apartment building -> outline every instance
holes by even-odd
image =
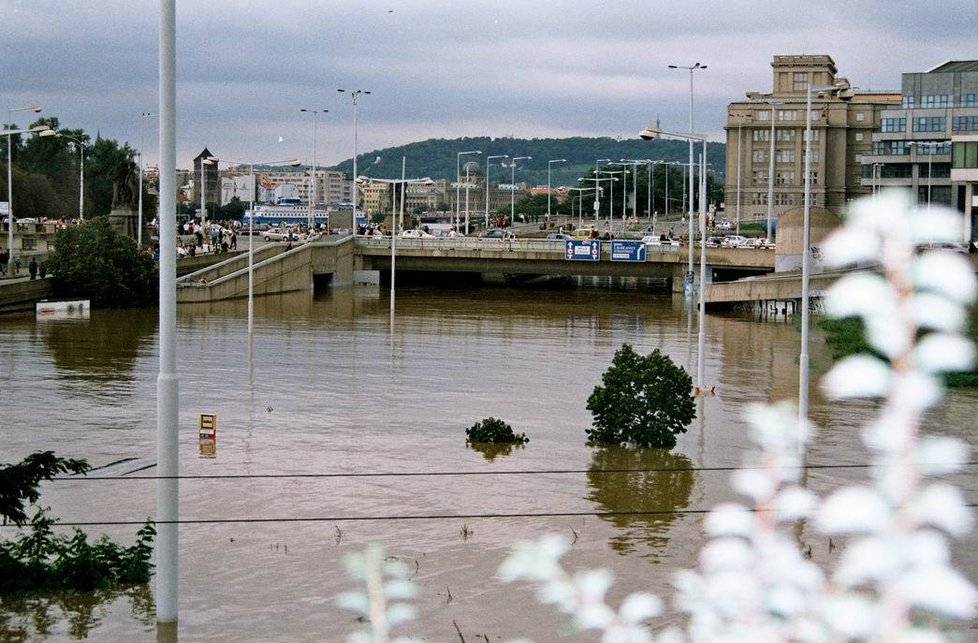
[[[917,202],[947,205],[965,214],[965,239],[972,239],[978,231],[976,194],[978,182],[978,61],[948,61],[927,71],[902,74],[900,103],[882,111],[880,129],[874,134],[872,150],[862,157],[861,183],[872,191],[892,186],[908,188],[915,196]]]
[[[776,220],[781,213],[804,205],[806,112],[809,87],[834,87],[838,89],[813,93],[811,103],[811,205],[840,213],[848,201],[871,192],[872,188],[861,180],[863,171],[862,159],[873,151],[873,135],[879,128],[884,110],[900,106],[900,94],[895,91],[860,91],[839,75],[835,62],[829,55],[777,55],[772,62],[772,90],[768,92],[748,91],[745,100],[728,104],[726,131],[726,154],[725,205],[728,218],[744,221]]]

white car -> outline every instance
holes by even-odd
[[[665,246],[678,245],[678,242],[668,238],[663,239],[661,235],[658,236],[654,235],[650,235],[642,237],[642,242],[647,245],[660,246]]]
[[[273,227],[265,231],[262,235],[265,241],[299,241],[299,235],[291,230]]]
[[[433,239],[438,238],[433,235],[422,230],[416,229],[408,229],[403,231],[400,235],[402,238],[413,239]]]
[[[721,241],[721,247],[739,247],[746,246],[750,243],[748,238],[740,235],[729,235],[723,237]]]

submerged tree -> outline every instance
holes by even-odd
[[[140,252],[134,241],[118,233],[105,217],[97,217],[76,226],[69,226],[56,233],[55,249],[46,262],[56,293],[63,297],[88,297],[94,306],[118,308],[154,305],[158,300],[158,274],[154,258]]]
[[[594,418],[592,428],[586,430],[589,442],[604,445],[625,445],[673,448],[676,444],[676,435],[686,432],[688,424],[695,418],[695,407],[692,396],[692,379],[682,367],[676,365],[668,356],[655,348],[648,356],[639,356],[628,343],[616,352],[610,367],[602,376],[602,386],[596,386],[588,399],[587,406]]]

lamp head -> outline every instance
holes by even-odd
[[[36,130],[38,132],[38,136],[43,137],[53,137],[59,135],[57,131],[49,128],[48,129]]]
[[[639,134],[639,137],[643,140],[649,141],[654,140],[660,136],[661,130],[655,127],[645,127]]]

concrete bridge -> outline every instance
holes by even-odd
[[[688,248],[676,246],[648,246],[646,262],[610,261],[610,242],[602,242],[599,261],[567,260],[565,242],[561,240],[523,239],[503,240],[462,237],[453,239],[396,239],[394,253],[395,269],[399,272],[460,273],[501,276],[507,279],[546,275],[661,278],[670,281],[674,290],[681,290],[688,263]],[[313,290],[317,287],[358,283],[378,283],[382,274],[389,272],[392,258],[390,237],[343,237],[329,236],[287,250],[284,243],[255,246],[252,271],[255,295]],[[246,297],[248,292],[248,254],[244,253],[178,279],[177,302],[204,302]],[[707,248],[708,282],[770,273],[774,268],[774,252],[770,250],[739,248]],[[699,268],[698,248],[695,248],[694,270]]]

